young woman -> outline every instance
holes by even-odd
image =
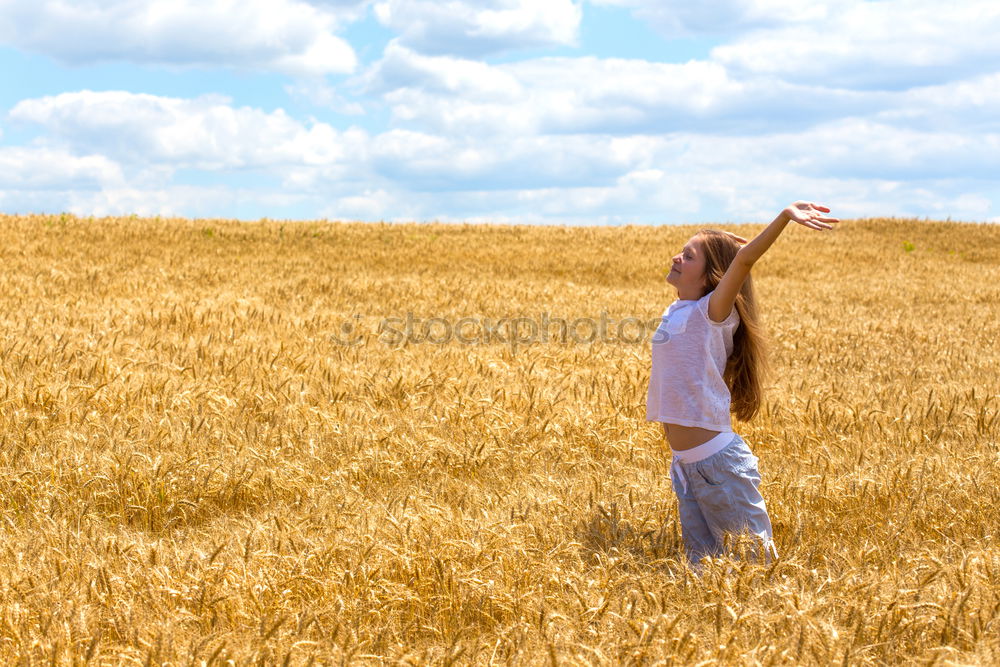
[[[666,281],[677,290],[678,299],[666,309],[652,342],[652,366],[647,398],[647,420],[661,422],[672,455],[671,481],[679,502],[679,515],[687,557],[695,565],[704,557],[724,554],[727,536],[747,531],[757,537],[756,545],[766,558],[777,556],[766,506],[758,488],[761,480],[757,467],[758,460],[743,439],[732,431],[730,412],[745,422],[753,418],[761,403],[761,379],[765,365],[765,354],[750,269],[792,220],[813,230],[830,230],[837,219],[826,215],[831,209],[801,200],[787,207],[751,242],[730,233],[707,229],[695,234],[673,260]]]

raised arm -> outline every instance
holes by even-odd
[[[821,205],[802,201],[798,201],[782,210],[774,220],[760,233],[738,250],[734,259],[709,299],[708,312],[710,319],[716,322],[722,322],[730,313],[745,279],[754,264],[775,241],[789,222],[793,221],[815,230],[829,230],[840,220],[824,215],[831,210]]]

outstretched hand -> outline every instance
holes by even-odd
[[[782,214],[790,221],[794,221],[812,229],[821,230],[833,228],[831,223],[838,223],[840,219],[823,215],[830,212],[830,209],[821,205],[804,201],[798,201],[783,209]]]

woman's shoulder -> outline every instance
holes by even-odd
[[[708,314],[709,302],[710,298],[714,290],[707,293],[699,299],[696,304],[698,310],[709,323],[718,327],[733,326],[737,325],[740,319],[735,304],[726,319],[720,322],[713,321]]]

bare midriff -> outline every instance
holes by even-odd
[[[698,427],[692,427],[675,424],[670,424],[663,422],[664,435],[671,449],[678,451],[690,449],[699,445],[703,444],[719,434],[721,431],[710,430]]]

